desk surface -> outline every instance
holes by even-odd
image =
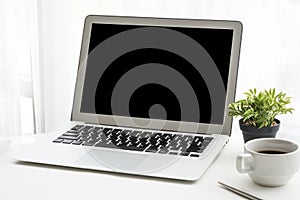
[[[217,181],[222,181],[231,185],[241,187],[253,192],[266,199],[274,200],[279,199],[299,199],[300,172],[285,186],[272,188],[259,186],[252,182],[248,176],[243,174],[239,174],[235,169],[235,158],[238,154],[243,152],[243,144],[242,135],[236,127],[230,141],[216,161],[208,170],[201,179],[195,182],[187,182],[137,176],[127,175],[112,173],[77,169],[36,164],[31,164],[19,163],[13,160],[9,139],[0,141],[0,198],[5,200],[16,199],[44,200],[63,199],[81,200],[84,199],[137,199],[141,200],[168,199],[231,199],[243,199],[243,198],[217,186]]]

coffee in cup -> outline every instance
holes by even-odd
[[[268,138],[261,138],[252,140],[246,143],[244,147],[245,153],[238,155],[236,162],[236,167],[238,172],[243,173],[247,173],[254,182],[260,185],[267,186],[280,186],[286,184],[293,176],[297,172],[299,168],[299,160],[300,162],[299,153],[299,147],[296,143],[289,140],[284,139]]]

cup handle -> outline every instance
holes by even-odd
[[[236,161],[236,168],[238,172],[242,173],[246,173],[253,170],[253,156],[250,154],[241,154],[237,156]]]

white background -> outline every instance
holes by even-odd
[[[243,92],[254,87],[262,89],[275,87],[278,91],[282,91],[293,97],[292,104],[295,110],[293,115],[277,117],[283,122],[281,132],[297,137],[300,119],[300,91],[298,87],[300,80],[300,0],[253,0],[249,1],[233,0],[150,0],[146,1],[132,0],[113,0],[109,1],[101,0],[71,0],[54,0],[50,1],[38,1],[38,18],[40,27],[39,38],[41,54],[40,66],[45,70],[42,78],[44,82],[45,114],[45,130],[49,131],[54,129],[70,120],[74,89],[80,49],[83,26],[85,16],[90,14],[103,15],[117,15],[163,17],[233,20],[240,20],[244,25],[237,88],[237,99],[243,98]],[[237,118],[233,126],[237,129]]]

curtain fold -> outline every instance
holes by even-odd
[[[41,32],[43,27],[42,20],[42,10],[39,3],[35,0],[30,0],[27,5],[28,5],[28,15],[29,23],[28,21],[29,30],[30,50],[30,54],[32,81],[33,114],[34,126],[34,133],[45,133],[45,96],[44,89],[45,91],[44,82],[45,75],[44,72],[44,66],[43,53],[41,44],[42,36]]]
[[[26,1],[18,0],[2,0],[0,3],[0,23],[1,27],[0,32],[0,137],[8,137],[17,135],[21,135],[24,131],[24,127],[32,124],[31,107],[27,108],[21,107],[21,103],[26,99],[26,105],[28,105],[27,100],[28,99],[32,98],[32,83],[31,68],[32,64],[37,62],[33,59],[38,59],[38,58],[30,45],[36,40],[34,38],[30,38],[31,34],[30,28],[36,27],[36,25],[31,24],[34,27],[30,27],[30,22],[32,22],[37,19],[34,15],[36,9],[32,6],[36,4],[36,0],[30,0]],[[22,108],[29,113],[20,112]]]
[[[5,137],[17,135],[21,134],[20,117],[20,98],[19,100],[20,90],[18,72],[18,52],[16,51],[18,48],[18,37],[19,37],[17,28],[15,24],[17,20],[16,16],[15,1],[1,1],[0,6],[0,22],[1,26],[0,37],[0,137]]]

